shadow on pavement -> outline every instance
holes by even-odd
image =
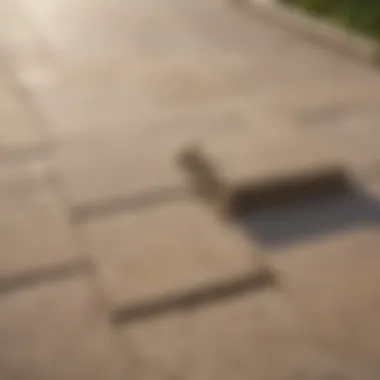
[[[80,258],[75,260],[70,261],[54,265],[47,266],[40,268],[34,269],[20,273],[13,274],[8,276],[0,277],[0,295],[5,294],[40,284],[48,283],[53,281],[62,280],[81,274],[91,272],[92,268],[90,261],[84,258]]]
[[[303,240],[309,240],[344,230],[362,226],[375,225],[380,225],[380,204],[369,196],[359,189],[347,184],[345,188],[331,194],[326,193],[307,199],[302,199],[285,206],[257,210],[248,210],[237,218],[238,223],[246,234],[269,249]]]

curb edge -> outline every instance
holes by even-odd
[[[279,27],[293,33],[297,33],[300,37],[323,48],[329,49],[347,58],[354,59],[375,67],[379,63],[380,53],[379,45],[373,40],[367,39],[363,36],[351,34],[346,31],[337,29],[333,24],[312,16],[303,11],[280,4],[275,0],[230,0],[238,6],[258,13],[269,22],[274,23]]]

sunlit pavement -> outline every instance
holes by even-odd
[[[1,380],[206,379],[379,379],[380,371],[379,289],[380,239],[377,215],[367,220],[357,211],[350,211],[350,223],[340,223],[336,230],[275,248],[264,247],[256,236],[246,237],[236,224],[221,222],[215,212],[190,192],[187,178],[174,160],[186,144],[201,144],[226,180],[234,182],[339,162],[354,170],[375,202],[379,193],[380,81],[376,70],[315,45],[226,0],[0,0],[0,376]],[[273,276],[268,281],[254,280],[269,268]],[[303,220],[307,223],[317,218],[310,208]],[[348,200],[339,201],[345,211]]]

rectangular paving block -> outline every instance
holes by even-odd
[[[74,243],[72,231],[68,217],[67,210],[63,204],[59,194],[59,190],[54,188],[49,178],[51,169],[48,163],[40,161],[34,161],[27,163],[4,164],[0,166],[0,241],[1,250],[0,261],[0,280],[5,280],[14,276],[41,270],[45,268],[58,266],[78,258],[79,254]]]
[[[290,204],[303,199],[311,199],[317,197],[321,194],[334,194],[349,186],[350,177],[343,160],[339,160],[339,155],[328,145],[321,144],[321,140],[313,135],[293,131],[289,128],[278,128],[278,132],[274,132],[272,124],[266,131],[247,127],[232,132],[228,131],[222,132],[210,139],[199,139],[198,144],[183,146],[183,150],[177,155],[178,166],[182,168],[193,191],[196,195],[206,200],[224,215],[231,217],[243,214],[248,210],[257,211],[269,209]]]
[[[124,361],[107,323],[101,308],[101,301],[94,291],[93,281],[86,277],[61,281],[30,288],[3,296],[0,300],[0,377],[4,380],[18,379],[23,380],[99,380],[103,379],[118,380],[125,379],[127,375],[124,370]]]
[[[101,131],[121,130],[125,132],[133,132],[137,129],[143,129],[146,124],[155,122],[160,114],[159,110],[152,102],[149,95],[145,93],[134,82],[134,74],[129,67],[133,64],[127,61],[118,61],[114,64],[86,67],[80,65],[54,72],[41,83],[31,86],[31,90],[35,103],[48,122],[48,127],[52,135],[59,141],[69,141],[92,132]]]
[[[155,136],[150,137],[143,134],[131,136],[127,133],[112,133],[91,134],[83,138],[72,141],[59,147],[56,156],[58,165],[61,171],[69,201],[75,207],[80,207],[84,205],[101,203],[115,197],[127,200],[141,197],[148,193],[160,192],[167,189],[177,188],[184,189],[186,185],[182,174],[173,159],[183,140]]]
[[[188,201],[176,201],[124,214],[90,221],[83,227],[90,252],[94,260],[102,283],[105,288],[114,316],[123,315],[126,319],[150,314],[193,304],[208,297],[219,297],[219,293],[228,292],[236,288],[250,285],[251,278],[261,277],[265,267],[265,263],[246,237],[231,226],[220,222],[217,216],[206,206]]]
[[[278,174],[291,173],[298,170],[311,170],[338,163],[339,157],[330,145],[323,145],[321,139],[313,135],[293,130],[288,126],[282,127],[274,122],[268,129],[246,128],[239,131],[221,134],[204,142],[200,141],[200,146],[216,170],[231,187],[237,186]]]
[[[368,98],[358,99],[345,107],[340,112],[340,117],[332,117],[330,121],[323,122],[323,110],[321,120],[318,123],[318,116],[314,117],[316,126],[311,125],[310,129],[314,135],[322,136],[325,145],[333,143],[334,147],[341,157],[352,165],[362,169],[377,163],[380,158],[379,149],[380,129],[378,125],[380,117],[380,110],[378,106],[380,95],[379,93],[369,94]],[[314,124],[311,119],[310,124]]]
[[[291,300],[313,327],[315,334],[323,345],[337,352],[347,360],[359,360],[370,370],[379,370],[380,348],[380,330],[378,324],[379,317],[380,285],[379,273],[380,267],[380,235],[378,226],[371,228],[361,228],[304,244],[279,252],[273,259],[273,264]]]
[[[287,206],[305,200],[314,200],[324,195],[338,195],[352,187],[349,171],[343,166],[322,166],[321,168],[295,171],[284,174],[280,172],[275,177],[274,173],[266,178],[258,179],[254,177],[235,182],[228,180],[219,174],[217,165],[208,158],[201,148],[197,147],[185,149],[179,154],[178,163],[183,169],[187,175],[192,189],[196,194],[222,209],[227,216],[239,216],[248,212],[254,212]]]
[[[294,306],[286,293],[279,289],[268,289],[264,291],[234,299],[219,305],[213,305],[208,308],[197,310],[189,337],[193,341],[194,347],[190,379],[205,379],[216,378],[225,380],[233,378],[238,379],[281,379],[314,378],[319,379],[339,377],[347,379],[357,379],[355,372],[357,368],[349,363],[342,363],[337,356],[331,355],[329,351],[320,346],[307,322]]]
[[[369,379],[359,372],[361,368],[359,363],[341,362],[339,358],[320,346],[307,322],[293,305],[285,293],[276,289],[266,289],[222,300],[218,303],[205,305],[193,311],[182,311],[166,316],[129,324],[121,329],[129,359],[127,365],[133,369],[131,379],[168,379],[182,376],[188,379],[285,379],[289,380],[308,378],[316,379],[341,378],[352,380],[362,378]]]
[[[351,104],[378,87],[371,74],[364,70],[269,24],[258,17],[245,18],[238,12],[231,11],[230,4],[213,1],[176,2],[151,0],[146,3],[122,3],[118,0],[101,1],[97,4],[62,4],[62,11],[57,13],[53,9],[43,10],[35,4],[36,0],[28,0],[21,2],[51,45],[58,59],[58,69],[41,81],[29,82],[29,89],[38,108],[48,122],[53,135],[65,141],[57,156],[71,200],[75,205],[117,196],[130,196],[150,188],[178,184],[175,174],[168,166],[176,146],[172,141],[177,130],[184,129],[191,131],[202,126],[213,125],[215,144],[223,146],[216,152],[223,156],[226,145],[235,152],[241,148],[241,142],[234,142],[238,138],[219,136],[218,125],[229,125],[233,131],[238,123],[249,124],[250,135],[242,154],[235,166],[247,172],[291,167],[321,157],[318,148],[310,150],[303,137],[288,150],[281,147],[289,145],[283,131],[291,127],[302,129],[302,113],[306,108],[321,107],[347,95]],[[224,118],[224,108],[245,103],[245,110],[237,108]],[[260,137],[268,132],[278,136],[275,144]],[[186,143],[195,136],[190,132],[180,140]],[[145,137],[153,138],[151,143],[144,143]],[[222,116],[212,118],[209,114]]]
[[[192,311],[184,311],[174,311],[167,315],[159,316],[141,321],[136,321],[119,326],[118,332],[123,343],[121,346],[125,351],[126,364],[130,378],[134,380],[142,379],[146,380],[151,379],[155,379],[164,380],[169,379],[176,374],[187,375],[188,370],[186,363],[191,360],[192,344],[190,337],[192,331],[193,319],[193,315]]]

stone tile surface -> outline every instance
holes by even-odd
[[[298,171],[317,170],[324,167],[339,165],[344,162],[336,151],[329,145],[323,144],[323,140],[320,136],[282,128],[279,124],[275,129],[273,125],[265,131],[251,127],[243,128],[233,132],[227,131],[218,135],[199,144],[206,158],[213,167],[216,173],[231,187],[235,187],[252,182],[263,180],[269,177],[294,173]]]
[[[344,127],[338,123],[332,127],[326,126],[327,130],[316,129],[304,130],[286,127],[275,121],[265,130],[255,126],[241,125],[233,130],[225,129],[210,137],[200,137],[183,146],[182,153],[193,147],[198,148],[200,162],[207,166],[216,177],[221,185],[227,186],[233,195],[235,189],[241,189],[243,185],[261,184],[277,178],[294,178],[302,174],[327,173],[333,169],[341,168],[346,171],[353,185],[364,194],[368,194],[372,198],[379,199],[378,183],[379,175],[378,165],[379,157],[378,141],[376,137],[380,131],[374,124],[377,118],[375,108],[368,103],[367,114],[357,109],[352,111],[353,120],[346,123]],[[195,179],[199,185],[205,182],[200,173],[196,174],[183,167],[189,184],[193,183]],[[369,121],[364,126],[359,123],[360,117],[363,121]]]
[[[79,257],[79,253],[73,241],[73,236],[66,208],[63,204],[59,194],[49,180],[51,169],[48,163],[41,161],[32,161],[27,163],[4,164],[0,166],[0,243],[1,247],[0,264],[0,278],[4,279],[13,275],[40,269],[45,267],[58,265]]]
[[[91,133],[81,133],[57,147],[55,158],[64,180],[69,199],[73,206],[110,199],[115,196],[128,198],[137,196],[142,193],[154,191],[164,188],[176,186],[180,187],[187,186],[186,177],[178,166],[177,157],[179,152],[190,142],[214,139],[216,133],[232,135],[236,131],[246,127],[248,123],[246,119],[239,117],[240,113],[247,114],[247,105],[235,103],[231,104],[223,103],[226,107],[220,110],[220,106],[205,107],[196,111],[183,109],[176,115],[165,113],[155,117],[148,112],[141,116],[138,124],[119,125],[118,127],[106,131],[94,128]]]
[[[370,379],[357,363],[344,362],[321,347],[311,331],[294,308],[283,291],[269,289],[258,293],[253,292],[199,308],[187,313],[179,312],[170,316],[136,323],[125,326],[123,335],[128,352],[132,378],[141,379],[154,379],[153,373],[161,379],[182,377],[186,379],[243,379],[254,378],[277,379],[321,379],[340,378],[349,380],[362,378]]]
[[[132,379],[169,379],[177,376],[187,378],[188,373],[187,363],[191,360],[192,348],[192,341],[189,339],[193,330],[192,326],[193,317],[192,312],[175,311],[169,315],[161,316],[151,319],[136,322],[122,326],[119,331],[127,357],[126,362],[130,375]]]
[[[327,351],[322,349],[314,339],[312,332],[297,313],[283,291],[269,290],[235,299],[220,305],[215,305],[195,313],[193,329],[191,336],[194,342],[194,354],[189,371],[191,379],[232,379],[262,378],[273,379],[324,379],[335,378],[352,379],[361,378],[355,375],[356,368],[347,363],[342,363]]]
[[[152,138],[145,136],[120,133],[116,134],[100,133],[84,137],[69,144],[58,147],[55,157],[64,180],[65,188],[69,201],[74,207],[93,203],[97,203],[117,197],[127,199],[142,196],[146,193],[159,192],[163,189],[176,187],[185,188],[185,178],[180,171],[174,159],[181,146],[181,140],[175,137],[166,139]]]
[[[92,221],[83,226],[89,248],[112,308],[132,308],[177,296],[238,280],[262,270],[264,265],[258,253],[252,247],[248,239],[230,226],[222,224],[209,208],[187,201],[171,202],[151,208],[134,211],[129,213]]]
[[[129,169],[124,173],[122,167],[140,159],[132,153],[131,144],[145,156],[146,146],[132,137],[136,135],[142,142],[149,134],[153,145],[161,146],[163,139],[167,142],[177,133],[184,142],[197,139],[207,143],[219,139],[219,132],[226,127],[246,126],[249,131],[244,145],[254,156],[236,158],[236,166],[254,159],[266,167],[279,169],[305,160],[318,161],[323,155],[319,147],[309,148],[310,130],[321,146],[329,145],[333,152],[337,145],[345,157],[375,148],[376,143],[367,139],[361,143],[360,136],[370,134],[379,116],[374,106],[380,97],[379,78],[373,72],[286,32],[256,15],[244,15],[230,3],[217,0],[197,1],[152,0],[145,2],[110,0],[95,3],[88,1],[59,1],[53,6],[47,0],[19,0],[18,4],[28,16],[30,24],[44,37],[45,45],[57,63],[50,63],[47,56],[45,66],[53,67],[44,79],[25,82],[39,110],[49,122],[51,133],[64,141],[58,160],[73,203],[79,204],[89,199],[105,199],[117,194],[131,195],[130,183],[139,182],[128,178]],[[155,160],[167,162],[172,153],[169,145],[152,153]],[[293,154],[277,145],[295,133],[297,142],[290,143]],[[162,181],[142,184],[137,190],[169,183],[171,178],[161,175]],[[201,126],[209,131],[207,136],[197,136],[192,131]],[[320,130],[329,130],[337,124],[341,125],[331,136]],[[268,135],[278,135],[274,147]],[[23,67],[17,70],[19,78],[28,69]],[[246,171],[261,169],[247,165]],[[354,125],[355,135],[347,131]],[[227,144],[222,137],[222,151]],[[237,149],[231,140],[230,149]],[[275,164],[277,159],[285,164]]]
[[[360,228],[313,242],[309,242],[281,252],[274,258],[273,263],[292,302],[312,328],[322,344],[338,354],[347,361],[360,361],[376,379],[380,371],[379,362],[379,329],[377,321],[379,317],[379,281],[378,270],[380,262],[379,250],[380,236],[378,228]]]
[[[111,332],[105,321],[101,303],[94,291],[92,280],[87,278],[79,278],[45,285],[27,289],[0,298],[0,379],[9,380],[17,379],[24,380],[94,380],[101,379],[120,380],[125,379],[127,374],[124,370],[124,363]]]
[[[259,15],[242,13],[228,1],[212,0],[4,0],[0,2],[0,51],[5,69],[0,73],[0,155],[42,142],[35,126],[37,116],[56,145],[55,158],[71,206],[95,205],[115,199],[126,200],[187,185],[174,160],[179,148],[195,141],[204,145],[214,158],[221,173],[232,181],[323,165],[342,159],[351,164],[366,164],[378,159],[380,79],[377,73],[282,30]],[[123,342],[121,364],[98,305],[86,279],[50,284],[0,296],[0,378],[7,380],[131,379],[290,379],[319,379],[371,380],[379,378],[378,354],[377,267],[378,231],[298,244],[270,259],[279,274],[278,288],[253,292],[176,311],[123,325],[118,332]],[[257,247],[215,220],[210,208],[183,201],[87,221],[82,230],[111,311],[243,278],[263,266]],[[0,279],[76,259],[69,223],[58,194],[50,187],[45,163],[33,162],[0,166]]]

